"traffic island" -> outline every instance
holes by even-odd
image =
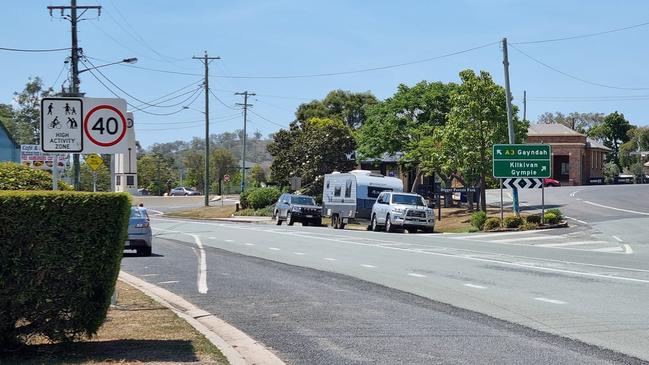
[[[218,348],[186,322],[170,310],[154,301],[138,290],[119,280],[116,287],[118,299],[117,304],[110,309],[105,323],[91,340],[68,343],[52,343],[41,337],[35,337],[29,340],[26,345],[15,352],[0,354],[0,363],[5,364],[90,364],[94,365],[107,364],[150,364],[169,363],[222,365],[229,363]]]

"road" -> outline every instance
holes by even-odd
[[[291,364],[434,363],[589,363],[638,363],[649,358],[649,268],[643,236],[624,231],[630,226],[640,227],[642,216],[628,211],[643,212],[637,198],[621,211],[578,201],[577,197],[595,204],[618,207],[610,204],[625,200],[627,189],[598,191],[607,187],[549,189],[545,200],[581,222],[568,230],[487,234],[392,234],[379,232],[343,231],[315,227],[258,225],[154,218],[154,258],[127,257],[123,261],[123,270],[179,294],[200,307],[220,317],[277,351],[281,358]],[[535,201],[523,193],[522,200],[532,207]],[[609,235],[623,239],[626,243],[605,239]],[[619,195],[620,199],[600,199],[604,196]],[[647,193],[639,187],[634,196]],[[612,221],[620,221],[621,229]]]

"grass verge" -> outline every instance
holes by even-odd
[[[235,206],[231,205],[227,206],[213,205],[215,206],[211,206],[170,212],[165,213],[165,216],[169,217],[182,218],[208,219],[213,218],[230,218],[235,211]]]
[[[118,364],[122,365],[135,364],[202,364],[219,365],[228,364],[227,360],[217,348],[191,326],[168,309],[157,303],[136,289],[118,280],[117,286],[118,296],[118,305],[110,309],[106,321],[95,337],[90,340],[64,344],[52,344],[41,338],[32,338],[26,346],[14,353],[0,354],[0,364],[66,364],[99,365]]]

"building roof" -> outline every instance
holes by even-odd
[[[584,136],[584,135],[565,126],[561,124],[530,124],[528,131],[528,136]]]
[[[587,138],[587,140],[586,147],[592,149],[599,149],[607,151],[613,151],[600,142],[590,138]]]
[[[4,123],[0,122],[0,131],[4,132],[10,142],[12,142],[15,148],[20,148],[20,145],[14,140],[12,136],[8,130],[5,126]]]

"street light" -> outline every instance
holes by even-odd
[[[119,61],[109,63],[81,70],[78,71],[78,74],[88,71],[112,65],[124,63],[131,64],[137,63],[138,59],[134,57],[131,58],[126,58]]]

